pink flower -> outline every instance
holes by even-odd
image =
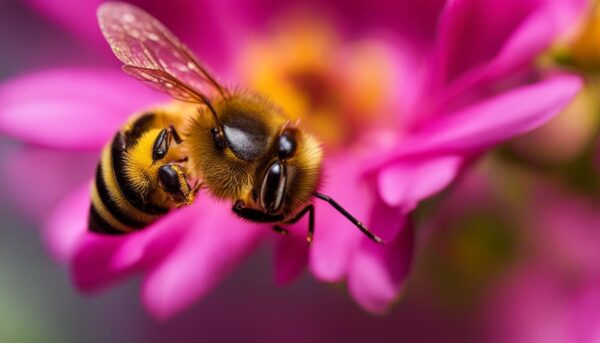
[[[533,60],[575,20],[583,5],[580,1],[435,1],[359,4],[351,8],[341,2],[327,5],[314,2],[300,6],[254,3],[235,4],[211,2],[185,5],[183,11],[173,12],[178,6],[157,9],[152,12],[166,18],[171,14],[204,17],[206,13],[218,13],[210,34],[193,28],[175,28],[175,32],[196,47],[199,55],[224,76],[242,74],[242,82],[265,92],[283,92],[278,101],[315,130],[327,126],[322,138],[326,143],[326,181],[321,191],[335,198],[388,242],[377,246],[327,205],[316,201],[316,235],[310,250],[304,240],[306,222],[295,224],[289,237],[274,237],[267,226],[249,225],[231,215],[229,205],[219,204],[202,194],[194,206],[173,213],[141,232],[117,238],[88,234],[86,227],[89,203],[88,180],[93,174],[92,152],[97,152],[131,113],[164,100],[113,69],[67,69],[38,72],[10,80],[0,87],[0,132],[50,153],[85,152],[85,163],[75,165],[65,156],[66,168],[39,163],[48,173],[29,170],[33,179],[40,177],[49,185],[60,179],[63,192],[53,191],[40,196],[39,203],[52,204],[60,192],[61,200],[45,223],[44,234],[53,255],[70,266],[74,282],[82,291],[97,291],[120,279],[138,273],[143,275],[143,302],[155,317],[167,318],[207,293],[267,236],[276,241],[276,279],[282,283],[292,279],[307,266],[317,278],[331,282],[347,281],[352,298],[369,311],[381,313],[399,296],[412,259],[414,231],[409,215],[419,202],[449,185],[472,160],[492,146],[539,126],[560,111],[582,86],[579,78],[571,75],[535,75]],[[79,33],[93,36],[92,19],[80,21],[54,3],[39,0],[35,3]],[[314,31],[318,34],[309,36],[305,59],[296,60],[293,46],[281,45],[277,36]],[[300,13],[318,13],[338,20],[338,25],[323,29]],[[321,102],[310,92],[315,84],[301,81],[327,81],[316,88],[337,102]],[[266,55],[274,47],[280,63],[262,64],[249,57]],[[83,1],[79,6],[86,6],[88,14],[96,3]],[[333,27],[333,39],[321,44]],[[333,46],[332,54],[320,54],[325,48]],[[298,20],[301,30],[295,32],[293,24]],[[50,173],[54,168],[62,177]]]
[[[532,170],[504,162],[498,158],[489,158],[457,183],[441,207],[425,227],[430,239],[426,245],[424,274],[429,276],[418,288],[422,297],[458,304],[458,308],[469,309],[462,321],[475,318],[483,324],[484,341],[493,342],[597,342],[599,337],[600,313],[600,249],[600,214],[597,204],[578,193],[571,193],[557,187],[555,179],[551,185],[539,170]]]
[[[486,305],[489,333],[497,342],[597,342],[600,337],[600,272],[600,251],[597,247],[600,243],[600,216],[596,205],[579,196],[557,189],[537,185],[531,207],[527,211],[529,220],[525,227],[527,236],[526,244],[527,250],[518,265],[507,273],[489,292]]]

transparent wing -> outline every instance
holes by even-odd
[[[154,88],[165,92],[180,100],[187,101],[204,101],[216,91],[224,97],[228,95],[226,89],[222,87],[184,44],[156,19],[146,12],[132,5],[118,2],[108,2],[101,5],[98,10],[98,17],[100,28],[116,56],[125,64],[124,70],[131,75],[143,81]]]
[[[199,102],[208,103],[206,96],[192,89],[165,71],[146,68],[135,67],[130,65],[126,65],[121,69],[131,76],[141,81],[145,84],[154,89],[165,93],[176,99],[187,102]]]

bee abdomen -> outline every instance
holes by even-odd
[[[169,209],[144,202],[144,195],[136,191],[132,184],[125,177],[124,155],[127,148],[124,134],[120,131],[112,141],[103,149],[101,160],[97,168],[94,182],[92,188],[92,203],[89,215],[89,229],[95,232],[113,234],[125,233],[140,230],[147,226],[163,215],[167,213]]]
[[[127,200],[127,202],[137,210],[149,215],[162,215],[167,213],[169,209],[154,205],[145,202],[142,195],[136,190],[132,183],[128,181],[125,172],[125,152],[127,148],[127,136],[120,131],[114,138],[110,148],[110,159],[114,178],[122,196]]]
[[[94,232],[106,234],[121,234],[130,231],[123,231],[110,224],[107,220],[105,220],[102,216],[96,209],[93,203],[90,208],[89,217],[89,221],[88,225],[90,230]]]
[[[90,230],[105,233],[120,233],[129,232],[141,229],[152,222],[154,218],[145,218],[146,220],[135,219],[130,210],[121,205],[125,204],[122,199],[118,201],[122,196],[120,190],[109,187],[104,179],[103,166],[101,162],[97,167],[95,181],[92,190],[92,204],[90,210]]]

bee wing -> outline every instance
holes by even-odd
[[[208,100],[206,94],[214,94],[215,90],[225,97],[228,93],[214,78],[185,45],[159,21],[146,12],[132,5],[118,2],[108,2],[101,5],[98,10],[98,17],[100,28],[116,56],[125,64],[123,68],[127,73],[162,91],[180,100],[187,101],[203,101]]]
[[[124,65],[122,68],[127,74],[141,81],[145,84],[154,89],[165,93],[178,100],[189,102],[202,102],[207,103],[209,100],[202,94],[192,89],[165,71],[146,68],[136,67],[129,65]]]

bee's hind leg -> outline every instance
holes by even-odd
[[[308,229],[308,233],[306,238],[308,243],[312,243],[314,234],[314,204],[309,204],[299,212],[292,218],[283,224],[294,224],[304,217],[308,212],[309,218]],[[288,231],[276,225],[274,228],[275,231],[280,232],[277,230],[283,230]]]
[[[273,231],[282,235],[288,235],[289,231],[285,229],[278,225],[276,225],[272,227]]]

